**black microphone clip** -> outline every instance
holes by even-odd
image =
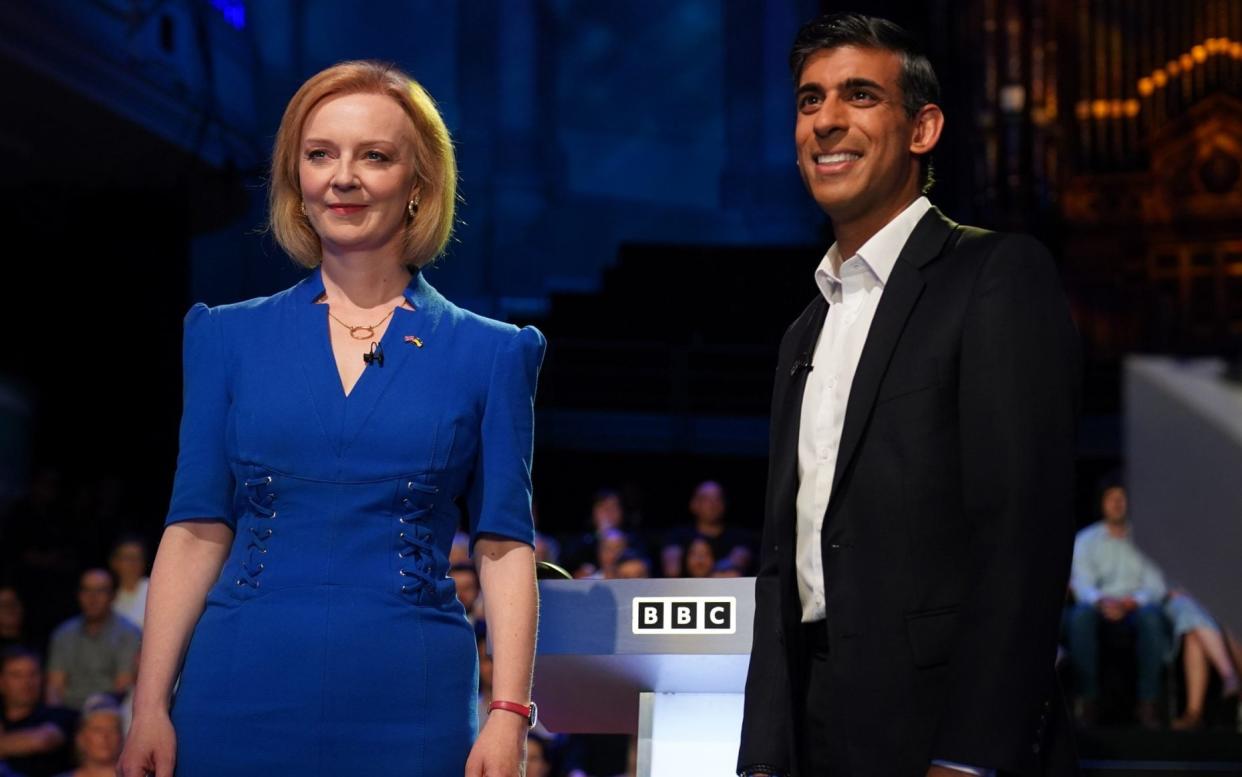
[[[790,372],[790,377],[795,377],[799,371],[804,370],[808,372],[814,369],[811,361],[811,357],[809,353],[803,352],[792,365]]]
[[[370,353],[363,353],[363,360],[368,366],[374,363],[382,368],[384,360],[382,348],[377,342],[372,342]]]

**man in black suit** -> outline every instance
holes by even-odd
[[[1053,674],[1058,618],[1065,595],[1073,537],[1072,478],[1080,365],[1077,338],[1053,261],[1036,240],[956,225],[920,195],[929,186],[929,157],[943,128],[935,73],[908,34],[889,21],[853,14],[833,14],[802,28],[790,57],[797,90],[797,163],[810,194],[830,217],[837,240],[815,273],[819,294],[787,331],[780,348],[772,406],[770,464],[751,656],[738,772],[806,777],[1074,773],[1072,748]]]

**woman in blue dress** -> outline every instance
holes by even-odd
[[[272,230],[283,247],[312,273],[298,284],[273,296],[212,308],[196,304],[185,317],[184,406],[172,502],[151,580],[133,723],[120,767],[124,777],[239,777],[377,775],[505,777],[517,776],[533,711],[529,705],[537,606],[530,501],[534,390],[545,344],[540,332],[478,317],[451,304],[430,286],[420,269],[442,252],[452,230],[457,171],[449,134],[430,96],[404,73],[375,62],[347,62],[321,72],[300,87],[285,111],[274,149],[270,198]],[[478,732],[477,655],[473,633],[446,570],[463,500],[493,635],[493,713]]]

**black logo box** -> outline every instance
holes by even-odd
[[[732,601],[703,601],[704,620],[700,622],[698,616],[699,602],[671,602],[671,622],[665,623],[665,602],[639,602],[638,630],[662,630],[666,628],[690,630],[727,630],[731,627],[733,619]],[[716,612],[723,613],[719,623],[713,621],[712,614]]]

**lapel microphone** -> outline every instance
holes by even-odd
[[[383,367],[384,358],[382,349],[377,342],[372,342],[370,353],[363,353],[363,360],[368,366],[374,363],[378,366]]]
[[[805,370],[807,373],[814,369],[811,361],[811,356],[809,352],[804,352],[796,359],[791,368],[790,373],[790,377],[796,377],[799,372]]]

